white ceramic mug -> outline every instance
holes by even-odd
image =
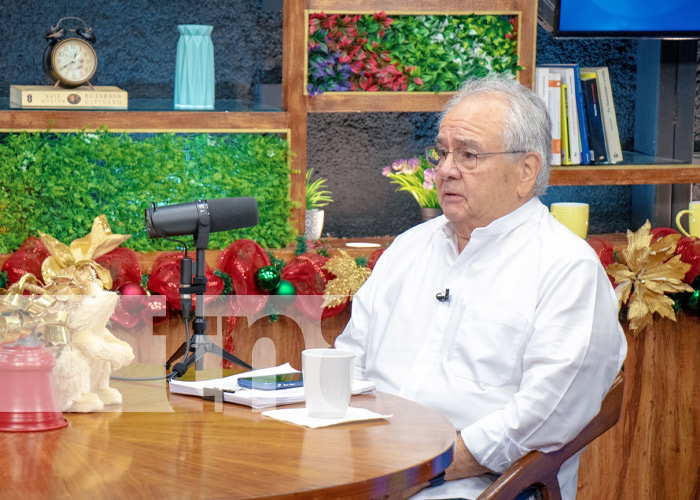
[[[557,220],[565,225],[573,232],[582,238],[586,239],[588,230],[589,218],[589,205],[585,203],[571,202],[559,202],[551,204],[550,212]]]
[[[355,361],[355,355],[350,352],[333,349],[317,348],[302,351],[302,367],[306,405],[309,416],[317,418],[341,418],[345,416],[350,402]]]

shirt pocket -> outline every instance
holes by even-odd
[[[496,386],[503,385],[511,379],[515,368],[520,345],[528,324],[528,318],[499,310],[480,309],[472,312],[460,319],[447,359],[448,370],[452,375],[480,383]]]

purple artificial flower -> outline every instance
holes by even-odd
[[[407,160],[401,159],[398,160],[394,161],[391,166],[392,170],[399,172],[397,173],[402,173]]]
[[[424,180],[432,184],[435,182],[436,177],[436,173],[434,168],[429,168],[424,171]]]
[[[307,89],[310,96],[313,97],[319,95],[323,93],[323,89],[316,87],[312,84],[307,84]]]
[[[386,165],[388,166],[383,167],[382,171],[382,175],[385,176],[389,176],[389,175],[391,172],[391,166],[390,166]]]
[[[408,174],[412,174],[416,172],[420,166],[420,159],[418,158],[412,158],[406,161],[405,173]]]

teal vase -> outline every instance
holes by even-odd
[[[177,25],[180,36],[177,46],[174,92],[174,108],[181,110],[213,110],[215,98],[214,59],[213,44],[210,35],[214,27],[206,25]]]

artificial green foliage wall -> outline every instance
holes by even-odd
[[[506,74],[515,79],[517,70],[523,69],[518,65],[517,45],[513,23],[515,18],[507,15],[481,15],[474,14],[458,16],[397,16],[394,23],[395,29],[387,32],[385,45],[395,58],[407,61],[421,70],[416,74],[421,77],[424,84],[415,90],[446,91],[455,91],[468,78],[483,77],[493,73]]]
[[[517,35],[515,28],[516,16],[475,14],[467,15],[400,15],[389,17],[383,12],[370,15],[328,14],[318,12],[310,14],[308,46],[308,75],[307,90],[312,95],[328,92],[349,91],[428,91],[441,92],[457,90],[466,79],[496,73],[515,78],[518,70]]]
[[[114,233],[133,235],[124,245],[138,251],[175,250],[177,245],[164,239],[149,239],[144,227],[144,212],[152,201],[159,206],[205,199],[246,196],[255,196],[259,206],[259,224],[255,227],[211,234],[209,248],[222,249],[235,239],[249,238],[268,248],[283,247],[294,239],[295,233],[289,221],[292,202],[289,196],[290,186],[289,147],[285,140],[275,134],[153,134],[140,139],[124,134],[115,134],[100,129],[97,133],[78,132],[74,134],[28,133],[8,134],[0,143],[0,254],[15,251],[27,236],[37,235],[38,229],[66,243],[88,234],[95,216],[105,213]],[[189,246],[193,238],[182,237]]]

